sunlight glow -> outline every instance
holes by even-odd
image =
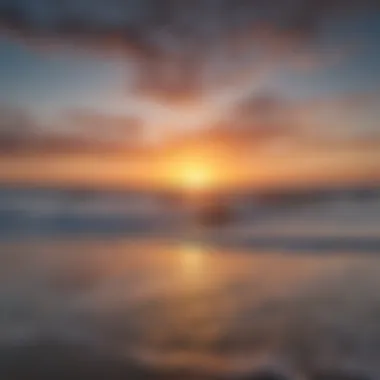
[[[180,247],[180,258],[183,274],[187,280],[196,281],[200,280],[201,278],[203,266],[205,265],[205,253],[204,249],[201,245],[194,243],[186,243]]]
[[[203,189],[207,189],[211,185],[212,179],[212,174],[206,169],[201,166],[195,165],[188,165],[184,166],[180,174],[180,180],[182,185],[186,190],[193,191],[199,191]]]
[[[219,166],[213,157],[197,150],[191,150],[191,152],[179,152],[167,158],[162,162],[161,171],[163,181],[171,187],[189,194],[197,194],[209,191],[219,185],[219,181],[221,174],[219,171]]]

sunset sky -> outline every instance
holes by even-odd
[[[257,183],[347,180],[380,178],[380,8],[378,1],[356,0],[193,0],[82,0],[0,0],[0,138],[1,146],[0,181],[64,182],[125,183],[156,180],[157,170],[182,170],[172,162],[179,162],[187,154],[209,166],[225,182],[239,180]],[[58,143],[68,138],[93,144],[111,144],[109,150],[95,157],[77,148],[73,151]],[[46,150],[50,138],[58,142],[56,151]],[[10,135],[16,149],[4,149]],[[144,152],[136,153],[131,147],[144,147]],[[112,144],[117,144],[118,156],[112,153]],[[223,174],[226,161],[230,174]],[[35,142],[47,140],[44,146]]]

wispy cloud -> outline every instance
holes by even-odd
[[[103,151],[122,150],[127,154],[130,149],[138,148],[141,144],[144,126],[141,120],[123,115],[109,114],[89,109],[74,109],[63,112],[56,125],[45,126],[40,119],[26,108],[2,104],[0,108],[0,153],[33,152],[40,153],[53,153],[57,154],[73,152]]]
[[[99,0],[95,1],[47,0],[0,0],[0,20],[2,31],[25,40],[41,41],[46,43],[76,45],[90,51],[110,52],[115,51],[126,56],[130,65],[136,73],[136,78],[130,90],[140,95],[164,101],[188,100],[209,92],[227,90],[247,82],[247,78],[254,77],[263,64],[287,57],[313,40],[317,34],[321,20],[338,12],[379,6],[376,0],[266,0],[207,0],[203,1],[169,0],[156,1],[152,0]]]

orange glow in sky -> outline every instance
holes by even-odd
[[[180,178],[179,177],[179,182],[181,182],[182,187],[186,190],[195,191],[199,191],[207,188],[212,185],[213,175],[208,168],[204,168],[204,167],[193,164],[194,165],[188,164],[190,165],[185,165],[182,169],[178,174]]]
[[[226,176],[221,174],[221,167],[218,161],[218,157],[211,155],[207,152],[196,149],[183,152],[176,152],[175,154],[165,158],[162,163],[162,169],[163,182],[171,187],[191,193],[198,193],[210,190],[221,185],[221,181]]]

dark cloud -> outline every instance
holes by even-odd
[[[42,39],[46,42],[72,44],[89,50],[105,52],[114,51],[125,54],[135,63],[136,77],[134,88],[137,92],[150,95],[158,99],[178,99],[191,97],[218,83],[229,83],[235,81],[236,73],[245,65],[254,68],[261,56],[290,45],[304,43],[311,40],[316,34],[321,20],[325,17],[357,8],[378,6],[378,1],[372,0],[187,0],[31,0],[0,0],[0,21],[3,31],[28,40]]]

